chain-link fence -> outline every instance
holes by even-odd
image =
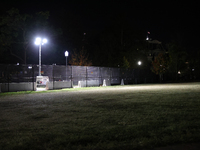
[[[123,79],[123,84],[153,83],[156,79],[154,74],[150,70],[136,69],[131,69],[111,68],[105,67],[83,66],[71,66],[49,65],[41,65],[41,76],[48,77],[48,81],[45,88],[52,89],[70,88],[79,86],[83,87],[100,86],[120,85]],[[36,82],[39,71],[38,65],[0,65],[0,91],[4,92],[15,91],[23,91],[36,90],[38,82]]]

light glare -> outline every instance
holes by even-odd
[[[40,42],[41,40],[41,38],[36,38],[36,41]]]
[[[47,39],[43,39],[43,43],[47,43]]]
[[[65,56],[67,57],[69,55],[68,51],[65,51]]]
[[[36,38],[35,44],[38,45],[41,43],[41,38]]]
[[[46,43],[47,43],[47,39],[43,39],[42,41],[42,39],[38,37],[39,38],[36,38],[35,44],[38,45],[42,45]]]

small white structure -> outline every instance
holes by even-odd
[[[81,88],[81,81],[78,81],[78,87]]]
[[[103,82],[103,86],[106,86],[106,80],[104,78]]]
[[[124,85],[124,80],[122,78],[121,82],[121,85]]]

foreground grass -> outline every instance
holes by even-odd
[[[133,149],[139,149],[150,148],[180,143],[196,142],[200,140],[200,93],[200,83],[194,83],[190,84],[177,84],[128,86],[109,88],[93,88],[90,90],[66,91],[62,91],[46,93],[4,96],[0,97],[0,149],[12,149],[16,150],[35,149],[47,150],[60,149]]]

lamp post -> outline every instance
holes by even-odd
[[[69,54],[68,51],[65,51],[66,63],[66,67],[67,65],[67,58]]]
[[[39,76],[41,76],[41,46],[46,43],[47,43],[47,39],[36,38],[35,43],[37,45],[39,45]]]
[[[65,51],[66,63],[66,82],[67,80],[67,58],[69,54],[68,51]]]

